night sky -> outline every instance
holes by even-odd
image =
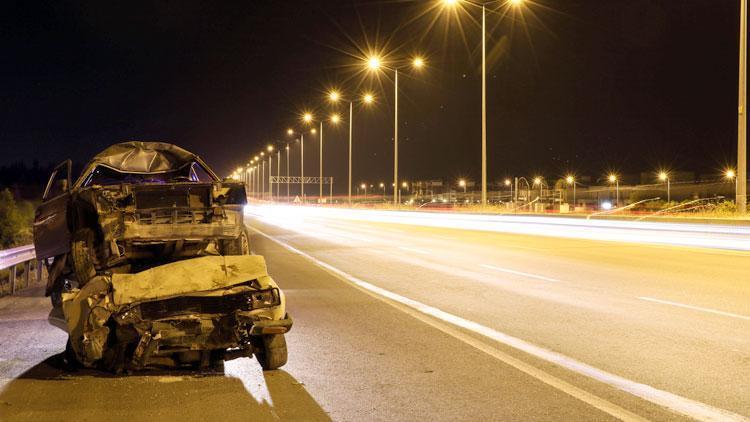
[[[379,103],[370,108],[355,107],[355,183],[392,180],[393,84],[386,74],[378,79],[362,72],[356,58],[370,48],[385,49],[393,59],[423,52],[429,65],[419,73],[405,69],[400,81],[400,170],[404,179],[480,177],[480,37],[478,9],[468,8],[457,17],[443,13],[430,1],[253,1],[233,3],[185,1],[125,2],[3,2],[0,30],[2,105],[0,164],[37,159],[43,163],[69,158],[82,162],[109,144],[125,140],[161,140],[176,143],[203,156],[220,174],[226,174],[270,142],[287,142],[286,128],[300,125],[298,116],[305,108],[328,114],[324,91],[336,85],[348,96],[366,89],[373,89]],[[570,171],[598,177],[610,170],[631,174],[660,167],[699,172],[709,177],[736,159],[739,0],[537,0],[526,5],[523,14],[488,14],[488,134],[490,179],[541,173],[552,178]],[[335,176],[339,192],[345,190],[347,126],[325,130],[325,174]],[[306,137],[306,174],[318,175],[317,137]],[[298,173],[298,147],[293,147],[293,174]]]

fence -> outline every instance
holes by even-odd
[[[34,273],[35,275],[33,280],[37,283],[42,282],[45,276],[44,266],[42,261],[37,260],[33,245],[27,245],[10,249],[0,251],[0,296],[8,294],[14,294],[20,290],[31,286],[32,280],[31,274]]]

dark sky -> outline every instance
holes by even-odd
[[[379,103],[370,109],[356,108],[354,122],[355,182],[392,179],[393,81],[382,76],[379,81],[358,71],[354,55],[370,46],[396,51],[393,58],[424,52],[430,66],[418,74],[407,70],[400,79],[400,170],[405,179],[480,177],[480,95],[478,10],[470,8],[457,19],[444,14],[431,26],[439,12],[430,1],[284,1],[200,2],[194,1],[112,2],[26,1],[4,2],[0,28],[2,113],[0,122],[1,164],[22,160],[59,161],[68,157],[81,162],[113,142],[136,139],[166,140],[202,155],[219,173],[226,174],[270,141],[286,141],[285,128],[298,124],[297,116],[305,107],[328,113],[323,92],[334,84],[350,94],[369,88],[374,89]],[[713,173],[735,161],[739,0],[534,0],[522,14],[489,15],[488,66],[488,131],[491,179],[539,173],[553,178],[570,170],[597,177],[611,169],[624,172],[650,171],[658,167]],[[325,172],[343,182],[346,177],[346,129],[325,130]],[[306,174],[317,174],[317,137],[306,142]],[[294,148],[292,166],[298,170],[298,149]]]

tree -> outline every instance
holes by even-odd
[[[33,213],[33,207],[27,203],[17,203],[9,189],[3,189],[0,193],[0,248],[4,249],[16,246],[24,242],[30,241],[31,235],[31,224]]]

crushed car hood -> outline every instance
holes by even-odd
[[[236,256],[208,256],[179,261],[152,268],[135,274],[107,274],[94,277],[79,290],[63,294],[63,310],[72,347],[81,363],[88,366],[104,357],[110,335],[110,316],[117,315],[127,319],[129,310],[141,303],[161,300],[182,296],[221,296],[276,287],[275,282],[268,276],[264,257],[256,255],[240,255]],[[285,313],[283,305],[269,310],[269,318],[280,319]]]
[[[111,281],[113,293],[113,301],[116,306],[145,301],[158,300],[185,294],[221,289],[253,280],[257,280],[261,288],[266,287],[267,270],[264,257],[256,255],[236,256],[208,256],[167,264],[134,274],[113,274]]]
[[[113,145],[98,154],[92,159],[91,164],[100,164],[121,172],[130,173],[160,173],[180,168],[191,163],[197,159],[196,155],[175,145],[161,142],[139,141],[131,141]]]

